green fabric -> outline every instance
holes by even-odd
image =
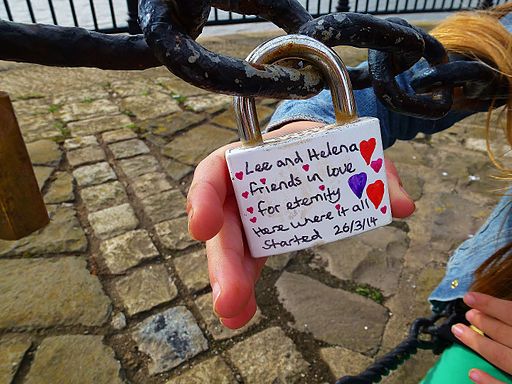
[[[512,376],[505,373],[495,367],[471,350],[458,344],[454,344],[442,353],[436,364],[426,375],[421,384],[444,384],[448,383],[459,384],[475,384],[469,378],[469,371],[473,368],[479,369],[487,373],[506,384],[512,384]]]

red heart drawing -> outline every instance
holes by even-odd
[[[380,180],[378,180],[372,184],[368,185],[366,190],[368,197],[376,208],[379,206],[382,201],[383,196],[384,192],[384,183]]]
[[[256,217],[253,217],[249,220],[253,223],[256,223],[257,219]]]
[[[308,171],[309,171],[310,166],[308,165],[310,164],[306,164],[302,166],[303,170],[307,172]]]
[[[243,178],[243,173],[241,170],[240,172],[236,172],[235,175],[235,176],[238,180],[242,180]]]
[[[248,198],[249,194],[249,193],[250,192],[246,191],[242,193],[242,195],[246,200]]]
[[[319,188],[322,192],[323,191],[325,190],[325,185],[320,185]]]
[[[262,184],[266,184],[266,178],[261,178],[260,181]]]
[[[370,163],[371,168],[377,173],[379,172],[383,164],[383,162],[382,158],[378,158],[380,159],[375,160]]]
[[[341,205],[340,204],[336,204],[335,206],[336,210],[340,211],[339,210],[341,209]]]
[[[384,207],[381,207],[380,211],[384,214],[386,214],[387,210],[387,206],[382,206]]]
[[[247,207],[247,211],[252,214],[254,212],[254,208],[253,207],[249,207],[248,209]]]
[[[375,138],[371,138],[367,141],[363,139],[360,143],[360,152],[365,161],[367,165],[370,163],[371,158],[376,146],[376,140]]]

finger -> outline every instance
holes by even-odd
[[[479,334],[463,324],[457,324],[452,327],[452,333],[462,342],[467,346],[475,351],[492,364],[506,372],[512,375],[512,350],[509,348],[486,337]]]
[[[193,179],[187,198],[187,209],[189,217],[189,231],[193,238],[201,241],[205,241],[210,239],[218,233],[222,226],[223,222],[223,208],[226,197],[232,188],[224,155],[226,150],[234,146],[233,144],[221,148],[217,150],[200,162],[195,171]]]
[[[254,283],[257,272],[257,259],[253,259],[244,248],[241,224],[239,214],[235,203],[232,199],[225,204],[224,223],[218,234],[206,243],[210,279],[214,303],[214,310],[220,318],[233,318],[239,315],[245,308],[253,293]]]
[[[257,308],[256,300],[253,293],[249,301],[246,305],[244,309],[235,317],[231,318],[221,318],[220,320],[222,324],[228,328],[233,329],[237,329],[242,327],[248,323],[253,317],[256,312]]]
[[[470,323],[474,325],[488,336],[497,342],[512,349],[512,326],[506,324],[501,321],[487,315],[474,308],[466,313],[466,317]],[[512,313],[509,315],[512,316]]]
[[[471,369],[469,373],[469,377],[474,383],[479,384],[506,384],[496,379],[485,372],[481,370],[477,369]]]
[[[402,184],[395,166],[391,160],[385,158],[385,164],[390,196],[390,203],[393,217],[398,218],[402,218],[410,216],[414,212],[415,208],[414,202],[404,189],[403,190]]]
[[[499,299],[489,295],[475,292],[469,292],[464,297],[464,301],[467,305],[501,321],[506,324],[512,326],[512,301]]]

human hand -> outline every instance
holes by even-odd
[[[482,293],[470,292],[464,296],[464,302],[473,309],[466,313],[466,317],[469,322],[483,332],[486,336],[480,334],[468,327],[462,324],[457,324],[452,327],[452,332],[459,340],[479,354],[489,362],[507,373],[512,374],[512,301],[502,300]],[[505,384],[482,371],[477,369],[472,369],[469,373],[470,379],[478,384]]]
[[[242,327],[252,318],[257,308],[254,287],[267,258],[252,258],[244,242],[243,230],[239,213],[224,155],[227,150],[241,144],[233,143],[216,150],[201,162],[196,168],[187,199],[187,210],[189,217],[189,232],[195,239],[206,242],[209,274],[214,304],[214,311],[226,327],[234,329]],[[386,171],[389,185],[391,210],[394,217],[401,218],[409,216],[415,209],[414,203],[403,189],[395,167],[391,161],[385,160]],[[264,135],[265,139],[322,125],[314,122],[301,121],[286,125],[277,131]]]

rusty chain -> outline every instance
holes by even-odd
[[[401,113],[432,119],[440,118],[450,110],[452,87],[463,86],[473,98],[480,98],[484,92],[491,95],[498,76],[486,66],[463,60],[450,62],[442,45],[425,32],[398,18],[384,20],[368,15],[352,13],[334,13],[314,19],[297,0],[139,0],[139,22],[144,35],[107,35],[78,28],[43,25],[28,25],[0,20],[0,59],[37,63],[52,66],[78,66],[108,69],[142,69],[164,65],[173,73],[187,82],[207,90],[231,95],[268,97],[281,99],[310,97],[325,87],[318,73],[311,66],[251,65],[245,61],[210,51],[195,41],[202,31],[212,7],[247,15],[255,15],[270,21],[289,33],[300,33],[314,38],[329,46],[346,45],[370,49],[367,65],[348,69],[354,90],[373,86],[377,96],[387,107]],[[416,75],[412,85],[430,95],[419,95],[400,89],[393,77],[408,69],[422,57],[431,65],[430,69]],[[472,68],[467,77],[456,68]]]

